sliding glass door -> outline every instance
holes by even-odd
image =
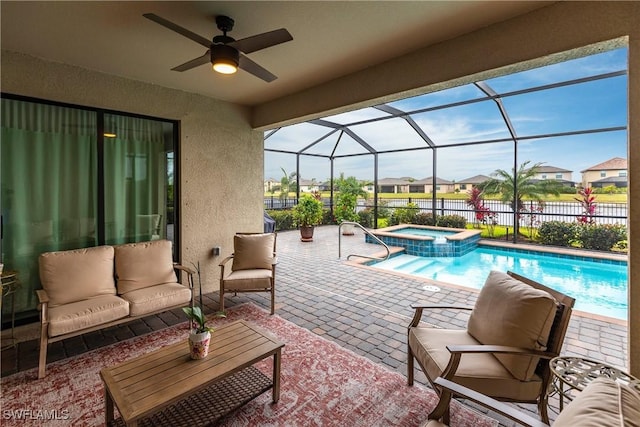
[[[105,243],[110,244],[119,244],[128,242],[154,240],[167,237],[166,231],[168,175],[167,148],[172,146],[173,131],[170,123],[138,118],[106,114],[104,120],[105,125],[104,140],[104,159]]]
[[[38,273],[38,257],[41,252],[160,239],[174,239],[173,186],[174,169],[175,122],[137,117],[78,107],[55,105],[30,100],[2,98],[0,169],[2,228],[1,251],[5,269],[17,271],[22,286],[16,297],[16,313],[35,310],[37,303],[34,290],[41,288]]]

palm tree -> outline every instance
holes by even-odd
[[[537,181],[533,179],[543,163],[537,163],[528,168],[530,161],[526,161],[520,165],[517,174],[514,170],[508,171],[500,169],[491,174],[492,178],[484,182],[478,186],[485,194],[490,195],[500,194],[502,202],[509,205],[514,212],[520,212],[525,208],[522,199],[526,197],[535,201],[540,204],[544,204],[544,196],[551,194],[552,195],[558,196],[562,187],[560,182],[553,180],[545,180]]]
[[[281,193],[280,194],[280,198],[284,200],[287,198],[290,191],[293,191],[293,187],[294,189],[296,185],[297,172],[292,172],[291,174],[287,174],[286,170],[281,167],[282,173],[283,171],[283,176],[280,181],[281,185],[280,186]]]

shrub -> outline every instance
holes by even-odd
[[[415,224],[422,225],[435,226],[436,222],[431,212],[420,212],[415,215]]]
[[[378,218],[390,218],[391,215],[391,211],[386,200],[381,200],[380,198],[378,201]]]
[[[293,223],[293,218],[292,214],[290,210],[268,210],[267,212],[276,222],[276,231],[291,230],[296,228]]]
[[[393,212],[390,218],[389,223],[391,225],[396,225],[404,223],[410,224],[415,223],[415,218],[418,212],[418,205],[412,202],[408,202],[406,206],[402,207],[397,207]]]
[[[440,227],[455,228],[466,228],[466,220],[464,217],[457,215],[445,215],[437,218],[436,224]]]
[[[546,245],[569,247],[576,238],[576,224],[559,221],[549,221],[542,223],[538,230],[538,240],[542,243]]]
[[[624,226],[620,225],[612,225],[607,224],[603,225],[583,225],[578,228],[578,239],[582,245],[583,248],[597,250],[608,251],[621,240],[626,240],[626,230]]]
[[[365,208],[357,213],[359,218],[357,222],[361,224],[361,225],[365,227],[372,228],[373,226],[373,217],[374,219],[373,210],[370,208]]]
[[[335,221],[330,209],[323,209],[322,224],[326,225],[329,224],[335,224]]]

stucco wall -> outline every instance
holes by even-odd
[[[310,89],[257,106],[253,111],[252,122],[256,128],[268,128],[324,116],[475,81],[600,51],[605,47],[619,45],[628,36],[629,67],[628,84],[629,101],[628,124],[629,146],[629,233],[630,251],[629,274],[629,349],[630,371],[640,378],[640,249],[640,194],[640,2],[608,2],[559,2],[532,12],[432,46]]]
[[[204,289],[210,291],[218,289],[219,270],[218,264],[221,259],[232,252],[233,234],[237,231],[262,231],[263,133],[250,129],[248,109],[210,98],[108,75],[10,52],[1,51],[1,88],[3,92],[86,106],[96,107],[181,121],[180,155],[181,183],[181,262],[188,266],[200,261]],[[213,246],[222,246],[222,257],[213,258],[210,253]]]

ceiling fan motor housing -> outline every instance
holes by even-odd
[[[210,53],[211,61],[212,65],[218,62],[230,63],[237,68],[239,64],[239,51],[234,47],[223,44],[215,44],[211,46]]]

